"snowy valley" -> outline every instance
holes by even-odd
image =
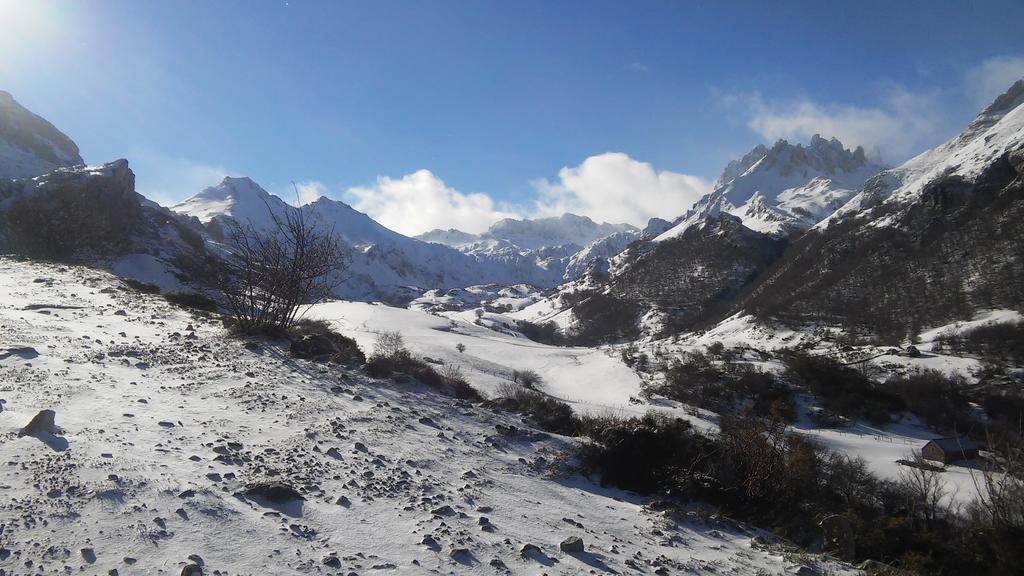
[[[412,238],[391,230],[344,202],[324,197],[296,207],[244,177],[226,177],[174,206],[164,207],[137,193],[128,160],[85,166],[71,139],[0,91],[0,487],[0,574],[818,574],[924,574],[940,563],[956,562],[968,572],[983,562],[1011,574],[1015,560],[1000,556],[1020,531],[1020,410],[1024,408],[1024,83],[1021,79],[953,139],[896,166],[817,134],[806,144],[760,145],[727,166],[712,190],[683,214],[665,214],[644,228],[574,216],[500,220],[482,234],[438,229]],[[328,296],[305,302],[271,330],[245,330],[221,274],[247,241],[279,237],[283,222],[298,222],[344,249],[345,259],[327,276]],[[970,556],[934,544],[958,532],[992,540],[995,553]],[[921,457],[926,445],[946,438],[974,446],[939,462]],[[273,300],[278,284],[248,279],[249,298]]]

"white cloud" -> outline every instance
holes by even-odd
[[[289,203],[295,204],[295,195],[297,191],[298,196],[297,201],[299,206],[311,203],[319,199],[320,197],[329,195],[329,188],[321,182],[317,181],[307,181],[295,183],[294,188],[281,197],[288,199]]]
[[[558,181],[554,182],[544,179],[534,182],[539,194],[535,209],[536,216],[556,216],[568,212],[587,216],[598,222],[629,223],[643,227],[651,217],[670,219],[682,214],[710,189],[710,183],[696,176],[656,170],[651,164],[634,160],[624,153],[611,152],[588,157],[577,167],[565,167],[560,170]]]
[[[240,176],[223,166],[209,164],[184,158],[170,156],[150,150],[136,150],[129,155],[129,163],[136,177],[136,190],[148,198],[161,204],[167,206],[177,203],[211,186],[215,185],[227,175]]]
[[[351,187],[346,193],[346,197],[356,209],[366,213],[388,228],[409,235],[415,235],[437,228],[455,228],[466,232],[477,233],[482,232],[499,219],[520,216],[507,206],[499,206],[488,195],[480,193],[463,193],[445,185],[443,181],[428,170],[423,169],[396,179],[385,176],[378,177],[374,187]]]
[[[758,94],[743,98],[723,98],[723,103],[745,102],[748,109],[747,125],[770,143],[780,138],[804,143],[814,134],[838,138],[846,147],[864,146],[866,150],[879,149],[886,160],[893,161],[902,160],[925,147],[933,145],[945,134],[945,125],[937,91],[913,92],[899,86],[890,86],[877,106],[860,106],[830,103],[823,104],[804,98],[789,100],[766,101]]]
[[[987,106],[998,96],[1004,92],[1015,82],[1024,78],[1024,56],[1001,56],[988,59],[982,62],[968,71],[965,78],[965,86],[968,94],[979,109]]]

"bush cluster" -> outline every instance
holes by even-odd
[[[536,323],[525,320],[517,320],[515,329],[529,339],[535,342],[552,345],[564,345],[566,341],[565,337],[561,334],[557,325],[553,322]]]
[[[1018,505],[1024,481],[1020,468],[1008,485],[999,487],[1000,498],[985,496],[968,517],[959,516],[943,504],[945,489],[940,473],[914,468],[898,481],[883,481],[872,475],[863,461],[825,450],[802,436],[788,433],[779,421],[724,416],[720,433],[709,436],[700,435],[684,420],[652,413],[640,418],[595,420],[583,429],[593,442],[581,443],[581,461],[606,483],[640,492],[673,496],[682,501],[694,499],[714,505],[727,515],[771,530],[805,547],[821,541],[823,529],[819,525],[826,517],[838,518],[849,527],[849,547],[831,550],[848,561],[881,560],[913,574],[1019,574],[1024,562],[1016,550],[1024,534],[1024,506]]]
[[[825,408],[851,418],[864,418],[876,424],[883,424],[891,420],[891,414],[906,411],[914,413],[929,425],[940,431],[966,433],[976,424],[970,414],[970,405],[962,379],[933,370],[921,370],[880,383],[875,382],[855,369],[842,365],[830,358],[791,352],[785,356],[788,377],[822,399]]]
[[[954,333],[940,334],[936,341],[944,349],[954,353],[968,353],[1014,361],[1024,361],[1024,321],[1014,321],[985,325],[962,331],[958,334]]]
[[[562,296],[563,305],[568,305],[572,307],[574,322],[566,336],[568,343],[576,345],[593,345],[633,339],[640,335],[638,322],[642,311],[641,307],[634,303],[614,295],[595,291],[584,291]]]
[[[164,298],[169,302],[184,307],[207,312],[214,312],[218,311],[219,307],[216,300],[199,292],[180,291],[169,292],[164,294]]]
[[[343,335],[332,329],[330,323],[324,320],[314,320],[303,318],[293,323],[287,330],[287,337],[292,343],[292,354],[297,357],[321,359],[325,359],[331,362],[347,365],[360,365],[366,363],[366,357],[354,339]],[[317,346],[303,345],[304,341],[310,338],[320,338],[324,341]]]
[[[440,372],[424,360],[414,357],[406,345],[400,332],[392,331],[379,333],[373,353],[367,361],[366,370],[367,374],[375,378],[387,378],[397,374],[405,374],[429,386],[447,392],[459,399],[482,400],[482,395],[470,383],[457,365],[446,365]]]
[[[518,384],[511,383],[499,387],[498,394],[501,398],[501,405],[507,409],[523,414],[540,429],[554,433],[569,436],[575,436],[579,434],[581,427],[581,423],[570,406],[563,402],[539,391],[528,388]]]
[[[742,414],[763,417],[771,417],[792,423],[796,418],[795,403],[791,389],[770,373],[759,371],[746,364],[733,363],[719,364],[703,353],[697,351],[683,354],[665,367],[662,371],[663,381],[650,387],[649,391],[671,399],[724,414]],[[723,351],[715,347],[719,355]]]

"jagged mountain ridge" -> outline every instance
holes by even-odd
[[[826,218],[863,188],[866,181],[886,168],[881,162],[869,159],[861,146],[851,151],[835,138],[827,140],[815,134],[807,146],[779,140],[770,149],[759,144],[750,152],[727,166],[718,180],[713,191],[698,201],[688,213],[677,219],[674,226],[657,237],[659,241],[674,237],[711,216],[724,212],[739,217],[746,227],[769,234],[781,236],[809,228]]]
[[[58,168],[80,165],[84,163],[74,142],[49,122],[20,105],[8,92],[0,90],[0,180],[36,177]]]

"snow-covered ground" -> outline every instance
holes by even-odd
[[[513,370],[532,370],[541,375],[545,392],[571,403],[577,410],[601,412],[631,410],[630,398],[640,393],[640,378],[622,363],[613,351],[603,349],[548,346],[528,339],[475,324],[475,313],[453,314],[454,318],[432,315],[417,311],[357,302],[330,302],[313,307],[307,317],[329,320],[342,333],[355,339],[365,351],[372,351],[378,332],[399,331],[415,354],[458,365],[474,385],[485,393],[494,393],[498,386],[507,382]],[[466,347],[464,352],[459,352],[456,347],[460,342]]]
[[[978,358],[943,353],[932,348],[939,335],[957,333],[983,325],[1020,320],[1022,315],[1012,310],[987,310],[978,312],[973,319],[929,328],[923,331],[916,346],[922,354],[912,357],[902,348],[874,345],[839,347],[831,337],[823,338],[826,331],[812,325],[801,330],[767,325],[748,315],[737,314],[704,331],[642,343],[641,349],[652,355],[657,353],[670,358],[683,352],[704,351],[713,343],[721,343],[728,349],[749,351],[742,360],[766,371],[780,374],[784,369],[783,364],[769,354],[784,348],[799,348],[810,354],[829,356],[851,364],[866,363],[879,380],[920,370],[934,370],[950,375],[957,375],[974,382],[984,365]],[[897,460],[914,458],[927,441],[943,436],[907,414],[898,415],[899,421],[880,428],[860,421],[842,428],[818,428],[807,416],[807,411],[820,407],[815,399],[801,395],[798,404],[799,421],[792,430],[813,438],[823,446],[850,456],[864,459],[871,471],[881,478],[897,480],[903,467]],[[947,484],[947,500],[956,505],[966,505],[976,498],[982,479],[974,463],[960,463],[948,466],[942,476]],[[750,350],[769,353],[764,360]],[[704,417],[705,423],[714,421]]]
[[[636,496],[602,488],[572,471],[568,438],[500,434],[496,424],[523,426],[517,417],[446,397],[415,385],[375,381],[355,372],[292,359],[275,342],[253,345],[225,338],[219,323],[167,305],[161,298],[120,289],[118,279],[105,272],[0,259],[0,470],[0,574],[179,574],[187,563],[201,564],[205,574],[536,574],[625,573],[794,574],[797,561],[819,564],[822,558],[751,546],[752,530],[653,510]],[[454,343],[466,342],[465,365],[474,384],[488,386],[481,369],[492,366],[541,369],[553,391],[616,404],[626,397],[602,384],[625,376],[602,351],[547,350],[470,325],[446,332],[447,321],[419,313],[361,304],[329,304],[316,309],[370,346],[373,330],[400,327],[418,352],[455,359]],[[305,499],[274,503],[245,492],[247,484],[267,480],[284,481],[298,490]],[[55,409],[59,435],[18,436],[18,430],[40,410]],[[583,538],[585,553],[561,553],[557,544],[570,535]],[[826,562],[820,574],[851,574],[857,572]],[[525,544],[537,545],[541,552],[521,557]]]

